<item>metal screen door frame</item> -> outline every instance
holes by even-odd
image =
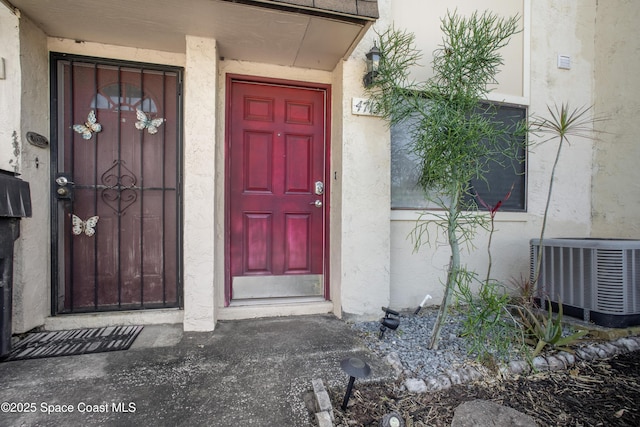
[[[51,184],[50,188],[51,224],[51,315],[72,313],[182,307],[183,200],[182,93],[183,71],[181,67],[105,59],[51,52],[50,56],[51,110]],[[81,298],[74,305],[74,277],[79,274],[71,263],[74,258],[93,258],[93,302],[83,304]],[[74,106],[75,98],[81,96],[86,80],[74,80],[74,70],[80,66],[94,69],[93,100],[83,108],[90,113],[79,118]],[[73,182],[77,161],[77,144],[93,144],[93,168],[87,167],[94,177],[87,183]],[[92,192],[93,213],[76,214],[88,192]],[[112,272],[117,284],[117,294],[103,277],[109,270],[101,265],[116,265]],[[115,83],[106,84],[111,80],[97,82],[101,72],[116,75]],[[103,130],[91,125],[93,112],[98,117],[93,123],[100,122],[100,115],[107,124]],[[127,237],[132,223],[140,228],[137,237]],[[98,243],[85,243],[98,236],[108,250],[104,253]],[[96,133],[87,135],[77,128],[78,123],[92,129]],[[96,225],[88,219],[100,209],[102,213]],[[127,81],[137,74],[141,75],[139,87]],[[122,243],[128,238],[131,244],[123,250]],[[140,289],[124,289],[135,282]],[[104,261],[111,253],[116,262]],[[92,253],[86,256],[81,252],[85,247]],[[154,262],[161,273],[149,268]],[[127,149],[134,158],[125,160]],[[139,302],[130,296],[139,293]],[[127,268],[135,272],[121,272]],[[155,240],[153,247],[146,244]],[[126,139],[133,134],[135,139]]]

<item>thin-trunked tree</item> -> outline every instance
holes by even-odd
[[[451,253],[443,298],[428,348],[437,349],[441,326],[446,318],[453,291],[456,285],[474,276],[461,266],[460,247],[471,239],[478,225],[486,226],[486,216],[478,215],[470,183],[472,179],[484,179],[491,162],[517,154],[516,144],[522,144],[523,138],[513,138],[511,132],[494,121],[491,107],[480,107],[489,92],[489,85],[497,83],[496,76],[503,62],[500,50],[517,31],[518,17],[502,18],[490,12],[474,13],[468,17],[462,17],[453,12],[442,19],[443,44],[434,52],[432,64],[434,75],[423,82],[410,81],[410,72],[419,62],[422,54],[414,48],[414,34],[391,28],[379,35],[381,58],[378,72],[368,93],[378,113],[392,124],[402,123],[410,128],[411,150],[419,161],[419,185],[424,189],[426,198],[443,210],[435,221],[444,230]],[[427,216],[422,216],[413,233],[416,250],[422,245],[428,226]]]
[[[570,137],[580,138],[593,141],[601,131],[595,128],[596,123],[606,120],[606,117],[595,117],[591,115],[592,106],[571,108],[568,103],[563,103],[560,107],[556,104],[552,107],[547,105],[549,116],[533,116],[531,123],[531,133],[549,136],[540,143],[545,143],[554,140],[558,140],[558,146],[550,177],[542,223],[539,241],[539,250],[531,286],[537,287],[540,273],[544,243],[544,239],[556,170],[559,162],[561,151],[564,145],[570,143]]]

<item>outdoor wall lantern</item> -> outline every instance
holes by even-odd
[[[367,72],[364,77],[363,80],[364,87],[368,88],[372,85],[375,78],[378,73],[379,64],[381,56],[381,52],[374,42],[374,45],[366,55]]]
[[[363,360],[353,357],[342,360],[341,365],[342,370],[350,376],[349,382],[347,388],[341,407],[343,411],[346,410],[347,406],[352,390],[354,384],[355,378],[365,378],[369,376],[371,372],[370,366]]]

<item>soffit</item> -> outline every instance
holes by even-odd
[[[329,10],[330,0],[321,0],[322,8],[300,5],[310,0],[269,1],[184,0],[177,1],[161,0],[10,0],[11,4],[32,20],[50,37],[180,53],[185,53],[185,35],[215,38],[218,44],[218,54],[225,58],[315,69],[332,70],[339,60],[349,55],[375,17],[358,15],[356,11]],[[373,15],[371,6],[375,1],[351,0],[357,6],[359,1],[368,6],[368,15]]]

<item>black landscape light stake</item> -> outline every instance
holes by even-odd
[[[354,382],[356,378],[365,378],[369,376],[371,372],[370,366],[365,362],[358,358],[353,357],[342,360],[341,365],[342,370],[347,373],[350,377],[346,392],[341,407],[343,411],[346,410],[349,399],[353,388]]]
[[[398,327],[400,322],[399,319],[390,316],[399,316],[399,312],[398,312],[386,307],[382,307],[382,309],[385,313],[384,319],[383,317],[380,322],[381,324],[379,336],[379,339],[382,339],[385,332],[387,328],[395,331]]]

